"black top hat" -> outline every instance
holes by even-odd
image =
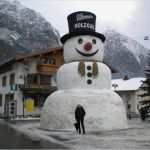
[[[67,17],[68,21],[69,31],[69,33],[64,35],[65,36],[61,37],[61,42],[64,43],[65,43],[66,40],[72,37],[79,35],[92,35],[97,37],[101,39],[103,43],[105,40],[105,36],[102,34],[95,32],[95,25],[96,19],[96,15],[90,12],[84,11],[77,11],[79,12],[75,12],[71,14]]]

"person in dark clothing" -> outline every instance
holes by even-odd
[[[131,119],[131,105],[129,103],[127,106],[127,117],[130,121]]]
[[[82,133],[85,134],[84,120],[85,115],[86,113],[83,107],[84,106],[82,106],[79,104],[78,104],[75,110],[75,118],[77,122],[77,124],[76,122],[77,128],[76,129],[79,134],[81,134],[81,126],[82,128]]]

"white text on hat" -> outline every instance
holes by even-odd
[[[77,23],[74,25],[75,29],[78,28],[87,28],[95,30],[94,29],[94,25],[89,23],[84,23],[86,22],[82,23]]]
[[[81,13],[79,14],[77,14],[76,17],[77,21],[88,19],[92,19],[94,17],[91,15],[85,15]]]

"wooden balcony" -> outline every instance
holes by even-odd
[[[49,74],[50,75],[56,72],[58,68],[58,66],[53,64],[38,64],[37,67],[37,71],[40,73]]]
[[[26,84],[22,87],[26,89],[50,89],[52,87],[50,85],[46,85],[32,84]]]
[[[20,89],[25,93],[29,93],[27,94],[31,93],[34,94],[38,93],[49,94],[53,92],[57,89],[57,87],[48,85],[44,85],[34,84],[25,84],[21,86],[20,85]]]

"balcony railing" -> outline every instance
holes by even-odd
[[[50,89],[52,87],[50,85],[46,85],[32,84],[25,84],[21,86],[23,87],[21,88],[28,89]]]
[[[22,85],[18,87],[23,91],[25,92],[23,93],[34,93],[35,95],[36,92],[41,93],[45,93],[49,94],[55,91],[57,88],[56,86],[44,85],[40,85],[28,84],[24,84],[26,85]]]
[[[37,67],[37,71],[41,73],[45,73],[52,74],[56,72],[58,68],[58,66],[53,64],[38,64]]]

